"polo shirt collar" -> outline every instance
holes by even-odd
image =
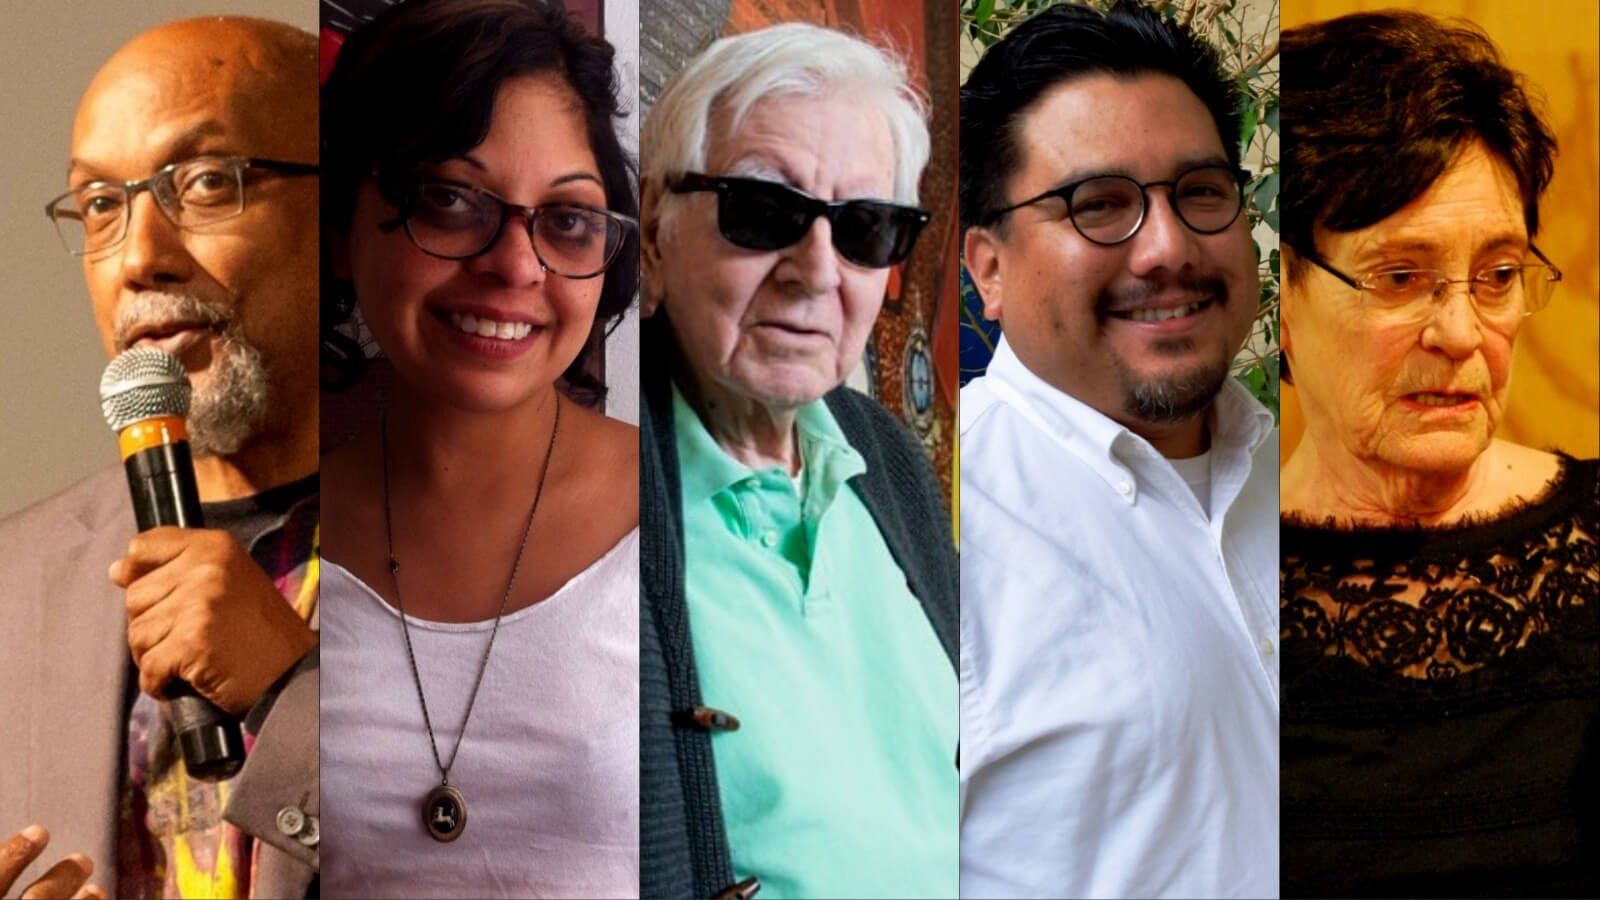
[[[716,442],[674,381],[671,387],[672,395],[674,437],[678,447],[682,497],[685,505],[705,501],[750,476],[753,470],[734,458]],[[807,486],[822,486],[824,507],[846,480],[866,471],[865,460],[850,444],[822,398],[799,408],[795,416]]]

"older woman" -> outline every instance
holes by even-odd
[[[1593,895],[1597,716],[1596,598],[1600,593],[1595,463],[1497,439],[1519,325],[1549,301],[1561,274],[1535,245],[1540,197],[1553,171],[1554,138],[1482,32],[1410,13],[1390,12],[1347,17],[1283,33],[1286,281],[1282,305],[1282,346],[1305,412],[1306,434],[1282,473],[1283,561],[1282,883],[1284,895]]]
[[[860,359],[892,266],[906,257],[928,216],[913,205],[929,146],[921,105],[896,60],[861,40],[814,26],[786,25],[717,41],[667,88],[646,123],[642,180],[642,264],[645,270],[641,513],[641,890],[644,896],[816,896],[953,896],[957,887],[956,563],[937,484],[922,451],[879,405],[839,385]]]

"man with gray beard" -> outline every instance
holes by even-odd
[[[961,896],[1169,897],[1276,896],[1278,880],[1277,437],[1272,415],[1227,374],[1257,311],[1259,282],[1242,200],[1237,96],[1214,51],[1194,34],[1129,0],[1105,13],[1072,3],[1041,11],[986,51],[960,92],[960,212],[965,261],[989,317],[1004,334],[986,374],[963,387],[960,406],[961,552]]]
[[[187,422],[192,452],[201,457],[226,457],[234,455],[259,430],[267,411],[270,387],[261,352],[245,337],[240,325],[223,310],[209,305],[191,294],[153,293],[135,296],[117,310],[113,334],[119,352],[136,345],[135,332],[151,322],[178,321],[217,335],[216,354],[205,369],[207,377],[193,388]]]
[[[110,470],[0,522],[0,748],[0,862],[0,895],[170,897],[275,897],[314,894],[318,838],[317,528],[318,524],[318,316],[317,41],[285,24],[241,17],[173,21],[134,38],[102,67],[83,96],[74,124],[68,181],[48,209],[66,247],[81,262],[96,324],[108,357],[134,346],[156,346],[181,360],[193,385],[189,432],[206,529],[155,528],[137,535],[122,471]],[[240,772],[221,783],[200,781],[186,772],[167,713],[164,689],[177,678],[245,725],[246,762]],[[41,856],[47,842],[76,854]]]

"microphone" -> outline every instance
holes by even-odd
[[[117,434],[139,532],[166,525],[190,528],[204,527],[185,420],[190,406],[190,383],[179,359],[155,347],[137,347],[124,351],[109,363],[100,382],[101,408],[108,424]],[[242,734],[238,721],[200,695],[187,682],[175,678],[165,685],[172,726],[177,734],[189,776],[205,781],[221,781],[240,771],[245,758]]]

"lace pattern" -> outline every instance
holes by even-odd
[[[1586,635],[1594,631],[1600,592],[1600,500],[1596,485],[1596,462],[1562,458],[1561,469],[1539,499],[1487,518],[1441,529],[1341,527],[1333,523],[1312,525],[1290,517],[1283,520],[1281,587],[1281,628],[1286,651],[1292,645],[1351,660],[1366,667],[1413,679],[1446,679],[1493,664],[1540,634]]]

